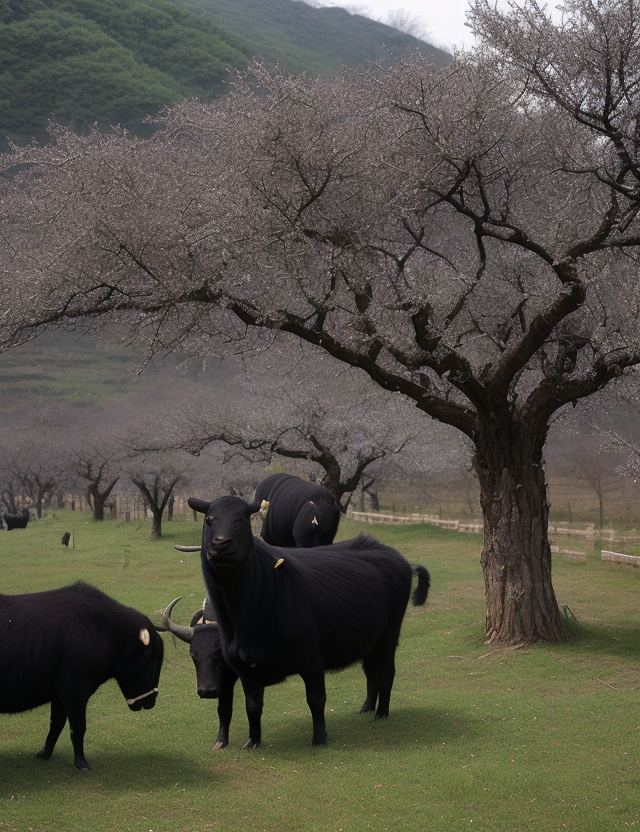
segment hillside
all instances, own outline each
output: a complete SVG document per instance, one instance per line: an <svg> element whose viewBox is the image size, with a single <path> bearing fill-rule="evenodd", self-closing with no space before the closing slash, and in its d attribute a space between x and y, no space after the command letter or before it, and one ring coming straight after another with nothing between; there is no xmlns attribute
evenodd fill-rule
<svg viewBox="0 0 640 832"><path fill-rule="evenodd" d="M336 71L343 66L359 66L371 61L391 62L393 56L404 58L419 50L430 56L436 65L444 65L452 59L448 53L391 27L338 7L313 7L301 0L187 0L191 5L206 12L227 29L246 38L253 46L255 55L269 63L279 62L283 67L294 73Z"/></svg>
<svg viewBox="0 0 640 832"><path fill-rule="evenodd" d="M0 150L7 150L6 137L21 145L33 139L45 142L48 119L81 131L94 122L104 129L117 123L139 135L149 130L145 117L189 95L209 99L223 92L228 68L243 68L253 56L295 72L323 73L337 71L344 65L357 66L369 61L390 61L390 53L405 57L419 48L428 52L437 63L446 63L451 56L397 30L340 8L315 8L297 0L109 0L26 0L20 3L0 0Z"/></svg>
<svg viewBox="0 0 640 832"><path fill-rule="evenodd" d="M189 95L209 97L219 92L227 66L243 66L253 52L243 40L220 27L211 17L195 13L176 0L68 0L28 0L23 5L0 0L0 136L22 143L32 139L45 140L48 118L80 131L93 121L104 127L118 123L134 131L140 131L145 116Z"/></svg>
<svg viewBox="0 0 640 832"><path fill-rule="evenodd" d="M43 406L52 404L71 405L93 405L107 400L120 399L151 392L158 386L176 380L168 365L175 367L176 361L156 362L138 377L135 371L142 363L142 354L133 348L126 349L115 336L103 340L60 331L45 333L29 343L0 354L0 391L3 391L0 413L5 418L22 412L31 405Z"/></svg>

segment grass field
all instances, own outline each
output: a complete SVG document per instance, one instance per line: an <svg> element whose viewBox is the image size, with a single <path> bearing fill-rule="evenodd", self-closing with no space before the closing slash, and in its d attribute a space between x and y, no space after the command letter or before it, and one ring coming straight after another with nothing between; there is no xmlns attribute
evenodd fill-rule
<svg viewBox="0 0 640 832"><path fill-rule="evenodd" d="M229 749L211 752L217 729L216 703L197 699L194 670L185 645L165 635L166 655L157 707L151 712L130 713L114 681L102 687L89 703L85 748L91 771L76 772L66 728L50 762L34 759L47 731L48 708L0 717L0 831L127 830L133 832L192 832L196 830L326 830L350 832L369 830L570 830L592 832L640 827L640 569L601 562L594 554L583 563L557 557L553 575L558 599L578 618L583 634L573 643L513 650L488 649L483 643L484 608L478 537L423 527L375 527L374 534L432 571L432 592L425 608L409 608L397 656L397 674L388 721L357 714L364 697L364 677L358 667L327 677L329 747L311 748L311 721L298 677L266 691L263 724L264 747L253 752L239 751L248 734L239 685ZM186 624L204 596L197 556L175 552L173 543L198 543L200 527L193 523L166 523L166 538L150 544L148 524L90 523L80 514L60 512L19 531L0 533L0 592L15 593L51 588L82 578L151 615L179 594L185 598L175 609L175 619ZM74 531L74 549L59 544L63 531ZM356 524L344 523L339 534L345 538L360 531Z"/></svg>

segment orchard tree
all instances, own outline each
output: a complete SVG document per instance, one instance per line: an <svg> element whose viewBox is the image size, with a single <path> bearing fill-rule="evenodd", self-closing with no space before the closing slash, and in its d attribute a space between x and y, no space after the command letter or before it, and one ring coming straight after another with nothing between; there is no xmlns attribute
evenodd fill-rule
<svg viewBox="0 0 640 832"><path fill-rule="evenodd" d="M444 427L420 415L407 399L381 390L364 373L332 360L320 351L303 349L289 338L287 348L273 349L251 360L247 367L247 375L236 377L235 395L199 390L173 409L173 445L197 454L210 443L219 442L229 446L223 457L227 463L240 456L251 462L267 465L279 458L308 462L306 474L314 477L333 494L343 513L347 510L353 493L363 482L369 489L373 485L375 464L391 456L399 456L398 463L418 455L430 469L436 469L446 443Z"/></svg>
<svg viewBox="0 0 640 832"><path fill-rule="evenodd" d="M3 292L2 343L15 344L52 325L108 320L127 324L150 352L181 349L200 354L252 347L271 332L286 332L367 373L384 390L404 395L428 416L454 427L471 440L484 520L481 560L485 581L487 642L508 644L564 638L566 630L552 586L544 450L550 419L563 407L597 392L640 361L637 261L640 254L640 36L636 3L625 0L572 0L556 23L532 0L500 10L476 0L470 18L481 47L437 71L419 58L384 70L350 71L329 81L294 78L255 65L222 99L209 105L190 100L165 113L163 127L147 142L123 134L78 136L54 129L50 146L15 151L5 159L1 191L0 266Z"/></svg>
<svg viewBox="0 0 640 832"><path fill-rule="evenodd" d="M168 520L172 519L175 489L186 482L190 459L186 453L170 447L169 438L163 426L161 398L149 397L122 404L119 409L120 415L114 429L114 439L120 450L121 468L141 496L146 508L151 514L152 524L150 540L159 540L162 536L162 521L166 511Z"/></svg>
<svg viewBox="0 0 640 832"><path fill-rule="evenodd" d="M69 442L73 459L73 470L76 478L84 482L87 502L93 513L94 521L103 521L105 506L120 479L123 449L114 432L118 429L120 418L119 409L94 411L75 421L70 419L68 426L70 437Z"/></svg>
<svg viewBox="0 0 640 832"><path fill-rule="evenodd" d="M601 454L606 454L609 460L613 458L617 474L632 479L634 484L640 480L640 442L639 438L640 418L640 377L635 373L627 376L616 386L615 395L603 400L603 396L595 396L587 411L587 416L590 427L598 437L597 451Z"/></svg>
<svg viewBox="0 0 640 832"><path fill-rule="evenodd" d="M34 408L22 413L21 421L11 420L5 424L0 432L0 490L2 502L12 512L23 507L28 499L38 518L42 518L43 505L68 478L69 462L69 450L63 415L57 408Z"/></svg>
<svg viewBox="0 0 640 832"><path fill-rule="evenodd" d="M163 514L167 509L171 514L172 500L176 487L185 481L186 466L184 459L178 461L176 454L157 452L134 456L128 463L130 480L140 493L146 506L151 513L152 525L150 536L150 540L159 540L162 536L162 524Z"/></svg>

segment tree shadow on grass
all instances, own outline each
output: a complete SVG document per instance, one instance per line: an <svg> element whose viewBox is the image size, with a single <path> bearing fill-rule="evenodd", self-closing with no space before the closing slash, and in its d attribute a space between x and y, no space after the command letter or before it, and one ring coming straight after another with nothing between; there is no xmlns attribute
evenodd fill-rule
<svg viewBox="0 0 640 832"><path fill-rule="evenodd" d="M609 623L579 622L575 638L567 643L567 648L576 647L588 650L590 655L599 655L613 657L640 659L640 624L633 622Z"/></svg>

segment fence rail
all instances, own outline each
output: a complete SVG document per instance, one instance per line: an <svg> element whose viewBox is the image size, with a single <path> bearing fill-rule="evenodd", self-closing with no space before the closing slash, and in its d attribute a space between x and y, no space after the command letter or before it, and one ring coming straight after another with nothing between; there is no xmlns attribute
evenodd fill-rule
<svg viewBox="0 0 640 832"><path fill-rule="evenodd" d="M380 512L363 512L348 510L347 517L356 521L371 524L394 524L398 525L421 524L432 525L447 529L463 532L481 533L483 529L483 523L475 521L444 520L436 516L414 513L404 516L391 515Z"/></svg>
<svg viewBox="0 0 640 832"><path fill-rule="evenodd" d="M586 550L595 549L595 539L606 540L623 544L640 543L640 535L636 533L617 534L614 529L596 530L593 524L584 529L573 529L550 524L548 529L551 545L551 551L576 560L586 560L586 551L565 548L555 544L554 537L566 537L584 541ZM403 516L392 515L381 512L363 512L348 510L347 515L350 519L370 524L389 524L404 525L421 523L462 532L483 533L483 524L476 521L444 520L437 516L417 513ZM602 559L612 561L628 563L636 566L640 566L640 557L602 550Z"/></svg>
<svg viewBox="0 0 640 832"><path fill-rule="evenodd" d="M610 561L631 564L636 567L640 566L640 557L604 550L602 550L601 555L603 561Z"/></svg>

